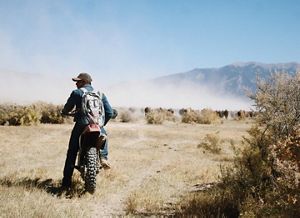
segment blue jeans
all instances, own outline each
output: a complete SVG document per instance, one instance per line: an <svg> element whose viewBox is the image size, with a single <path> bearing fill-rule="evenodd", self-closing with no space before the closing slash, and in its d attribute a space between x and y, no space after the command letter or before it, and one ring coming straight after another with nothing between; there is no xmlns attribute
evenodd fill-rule
<svg viewBox="0 0 300 218"><path fill-rule="evenodd" d="M70 187L71 186L72 176L74 169L77 156L77 153L79 149L79 138L85 127L85 125L80 125L82 124L75 123L74 127L73 128L69 142L69 145L66 157L65 164L63 172L63 175L62 186ZM105 159L107 159L108 153L108 141L106 140L103 150L100 150L100 155ZM101 128L101 132L104 132L106 135L104 128Z"/></svg>
<svg viewBox="0 0 300 218"><path fill-rule="evenodd" d="M106 139L103 149L100 150L100 156L105 159L107 160L108 158L108 140ZM102 126L101 131L101 133L107 135L107 134L104 128Z"/></svg>
<svg viewBox="0 0 300 218"><path fill-rule="evenodd" d="M104 148L100 150L100 156L105 159L107 160L108 158L108 140L106 139L105 143Z"/></svg>

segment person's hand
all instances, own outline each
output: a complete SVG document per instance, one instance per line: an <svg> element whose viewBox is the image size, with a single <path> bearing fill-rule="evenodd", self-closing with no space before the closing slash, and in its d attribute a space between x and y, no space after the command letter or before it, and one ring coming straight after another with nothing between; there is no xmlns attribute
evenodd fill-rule
<svg viewBox="0 0 300 218"><path fill-rule="evenodd" d="M118 115L118 111L115 109L113 109L113 112L112 119L115 119Z"/></svg>

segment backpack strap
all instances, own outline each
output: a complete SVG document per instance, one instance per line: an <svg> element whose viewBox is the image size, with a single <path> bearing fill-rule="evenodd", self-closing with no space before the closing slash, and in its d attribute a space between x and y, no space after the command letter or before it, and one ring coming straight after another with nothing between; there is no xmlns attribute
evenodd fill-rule
<svg viewBox="0 0 300 218"><path fill-rule="evenodd" d="M86 103L87 102L85 102L83 97L85 97L83 96L89 92L85 87L81 87L80 89L83 93L81 97L82 97L81 102L81 109L80 109L82 114L88 115L86 113L87 110Z"/></svg>
<svg viewBox="0 0 300 218"><path fill-rule="evenodd" d="M90 92L97 93L99 95L101 100L103 99L103 93L99 91L95 92L93 91ZM81 87L80 90L82 90L84 94L89 92L91 91L88 91L85 87Z"/></svg>

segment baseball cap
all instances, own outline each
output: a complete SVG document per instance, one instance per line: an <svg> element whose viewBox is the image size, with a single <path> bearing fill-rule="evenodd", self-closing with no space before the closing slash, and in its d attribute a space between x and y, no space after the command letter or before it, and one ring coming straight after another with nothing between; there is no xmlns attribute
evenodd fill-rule
<svg viewBox="0 0 300 218"><path fill-rule="evenodd" d="M92 80L91 76L87 73L81 73L76 77L71 79L76 82L79 81L84 80L84 81L89 83L93 81Z"/></svg>

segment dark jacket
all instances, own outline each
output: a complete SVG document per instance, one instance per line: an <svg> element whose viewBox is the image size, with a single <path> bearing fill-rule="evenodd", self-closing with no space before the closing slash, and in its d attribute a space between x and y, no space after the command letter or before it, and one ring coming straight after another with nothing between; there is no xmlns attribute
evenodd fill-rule
<svg viewBox="0 0 300 218"><path fill-rule="evenodd" d="M68 114L66 113L70 112L75 108L76 114L75 112L74 121L77 123L82 125L86 125L88 124L88 120L82 115L80 111L81 107L82 98L83 92L81 89L75 89L77 90L73 90L64 107L62 111L63 114ZM113 110L108 101L106 96L103 94L102 100L103 102L105 113L105 121L104 125L112 118L113 114ZM95 89L89 84L87 84L83 87L88 91L92 91Z"/></svg>

